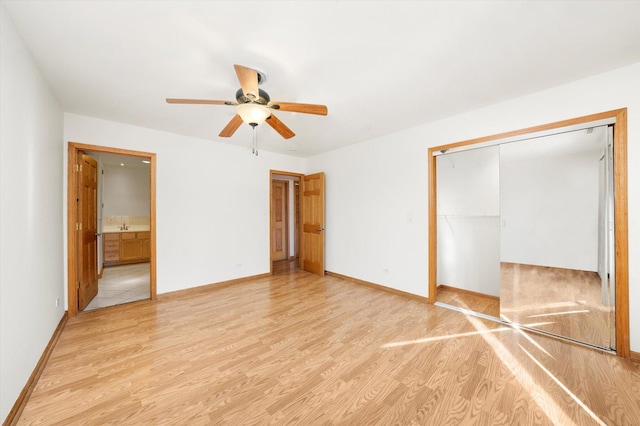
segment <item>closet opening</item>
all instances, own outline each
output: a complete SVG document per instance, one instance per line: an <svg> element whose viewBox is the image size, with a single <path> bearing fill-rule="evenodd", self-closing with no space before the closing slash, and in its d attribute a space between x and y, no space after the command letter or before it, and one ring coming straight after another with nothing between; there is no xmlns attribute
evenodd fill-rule
<svg viewBox="0 0 640 426"><path fill-rule="evenodd" d="M626 150L626 108L545 125L431 148L429 152L429 185L430 197L429 220L429 299L431 303L475 314L551 336L629 357Z"/></svg>

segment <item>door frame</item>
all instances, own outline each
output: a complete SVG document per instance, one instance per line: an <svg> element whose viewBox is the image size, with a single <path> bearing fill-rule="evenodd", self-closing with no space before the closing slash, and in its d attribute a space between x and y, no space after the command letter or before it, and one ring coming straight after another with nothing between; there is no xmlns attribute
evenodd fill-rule
<svg viewBox="0 0 640 426"><path fill-rule="evenodd" d="M273 251L273 242L272 235L273 231L271 223L273 219L272 216L273 212L272 191L272 183L274 179L274 175L297 177L299 178L301 183L305 174L301 173L283 171L270 169L269 178L269 265L270 263L269 274L272 275L273 273L273 262L271 254ZM298 229L298 240L301 234L301 229ZM300 222L299 227L303 226Z"/></svg>
<svg viewBox="0 0 640 426"><path fill-rule="evenodd" d="M69 141L68 146L67 189L67 260L68 268L67 295L68 317L74 317L78 314L77 285L77 268L78 264L76 230L76 222L78 210L76 202L77 196L77 174L75 166L77 155L80 151L88 151L144 158L149 160L150 186L150 297L152 301L157 300L156 273L156 154L152 153L80 143Z"/></svg>
<svg viewBox="0 0 640 426"><path fill-rule="evenodd" d="M623 108L609 111L503 133L434 147L428 149L428 198L429 202L428 219L429 268L428 287L428 302L432 304L436 302L437 294L437 206L436 157L433 153L459 147L486 143L491 141L525 135L615 117L614 138L614 209L615 239L616 319L616 355L625 358L630 358L629 300L628 289L628 219L627 156L627 108Z"/></svg>

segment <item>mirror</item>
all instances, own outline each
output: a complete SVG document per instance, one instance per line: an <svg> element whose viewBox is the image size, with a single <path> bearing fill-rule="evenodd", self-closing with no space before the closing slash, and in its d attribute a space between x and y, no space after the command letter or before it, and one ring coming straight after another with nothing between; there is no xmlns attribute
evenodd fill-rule
<svg viewBox="0 0 640 426"><path fill-rule="evenodd" d="M611 126L602 125L505 143L442 154L436 157L437 225L437 279L439 303L483 314L539 331L607 349L615 348L615 302L613 212L613 159Z"/></svg>
<svg viewBox="0 0 640 426"><path fill-rule="evenodd" d="M605 165L607 161L607 126L602 126L500 145L500 220L501 318L527 327L605 348L614 347L611 341L611 321L613 306L608 298L603 298L603 277L607 274L604 255L608 243L604 235L607 200Z"/></svg>
<svg viewBox="0 0 640 426"><path fill-rule="evenodd" d="M437 267L438 297L439 302L497 317L499 316L500 278L500 213L499 146L492 146L438 156L436 160L437 164L437 191L438 195L437 218L438 263Z"/></svg>

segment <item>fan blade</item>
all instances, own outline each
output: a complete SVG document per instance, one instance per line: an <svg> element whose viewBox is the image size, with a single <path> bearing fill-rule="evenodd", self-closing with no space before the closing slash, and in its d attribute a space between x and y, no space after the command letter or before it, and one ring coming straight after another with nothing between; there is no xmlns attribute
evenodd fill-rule
<svg viewBox="0 0 640 426"><path fill-rule="evenodd" d="M325 117L328 113L328 109L325 105L307 104L298 103L282 102L270 102L268 106L281 111L293 112L297 112L309 114L324 115Z"/></svg>
<svg viewBox="0 0 640 426"><path fill-rule="evenodd" d="M265 121L284 138L288 139L296 135L295 133L282 122L272 113Z"/></svg>
<svg viewBox="0 0 640 426"><path fill-rule="evenodd" d="M234 65L235 70L243 92L246 97L252 100L259 100L258 78L258 74L256 70L239 65Z"/></svg>
<svg viewBox="0 0 640 426"><path fill-rule="evenodd" d="M213 100L208 100L186 99L181 99L167 98L166 101L167 103L180 104L202 104L225 105L237 105L237 103L229 101Z"/></svg>
<svg viewBox="0 0 640 426"><path fill-rule="evenodd" d="M225 127L218 136L222 137L231 137L243 122L240 116L236 114Z"/></svg>

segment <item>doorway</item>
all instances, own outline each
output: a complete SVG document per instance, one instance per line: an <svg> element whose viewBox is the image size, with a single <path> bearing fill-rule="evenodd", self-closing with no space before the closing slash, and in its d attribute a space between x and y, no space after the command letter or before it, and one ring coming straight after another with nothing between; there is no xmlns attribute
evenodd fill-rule
<svg viewBox="0 0 640 426"><path fill-rule="evenodd" d="M271 220L272 238L271 245L272 249L271 256L271 261L278 261L298 258L298 236L296 230L299 224L299 179L295 178L291 179L282 179L276 176L272 181L271 192Z"/></svg>
<svg viewBox="0 0 640 426"><path fill-rule="evenodd" d="M270 190L270 245L271 253L270 258L273 272L274 262L298 264L299 255L300 205L300 186L302 175L286 172L271 171L270 176L271 183Z"/></svg>
<svg viewBox="0 0 640 426"><path fill-rule="evenodd" d="M155 300L157 296L156 285L155 226L155 153L150 153L69 142L68 150L68 198L67 202L68 248L68 316L74 316L90 302L82 299L83 295L79 290L85 277L83 267L93 262L97 263L96 278L98 274L112 285L119 280L137 280L144 274L147 298ZM80 248L84 241L81 237L83 226L85 235L88 226L82 224L88 220L82 216L82 201L84 197L78 188L82 181L76 159L84 153L88 153L112 163L115 158L122 164L145 164L138 173L146 174L142 191L148 195L148 205L142 210L149 215L116 216L111 214L101 215L102 201L98 207L99 225L91 233L95 236L96 256L88 258ZM126 268L120 266L103 275L103 264L105 266L127 264ZM118 301L122 304L132 298L132 293ZM146 272L142 271L139 265L143 262L148 262L145 266ZM148 192L144 190L144 186L148 186Z"/></svg>
<svg viewBox="0 0 640 426"><path fill-rule="evenodd" d="M270 271L273 275L274 267L274 254L278 248L276 220L275 214L278 203L276 194L274 194L274 182L285 180L292 182L289 186L289 192L292 201L288 203L289 214L284 213L285 205L280 206L283 211L283 217L291 217L288 228L290 245L294 250L288 250L288 259L297 259L297 266L304 270L321 276L325 274L325 174L321 172L309 175L280 171L271 170L269 183L270 195Z"/></svg>
<svg viewBox="0 0 640 426"><path fill-rule="evenodd" d="M495 312L472 311L532 330L590 346L612 351L623 357L629 357L628 290L626 199L626 109L622 109L498 135L433 148L429 150L430 209L429 228L430 253L429 298L431 302L464 309L470 298L488 300L486 296L498 298L489 308ZM609 177L600 175L606 167Z"/></svg>

